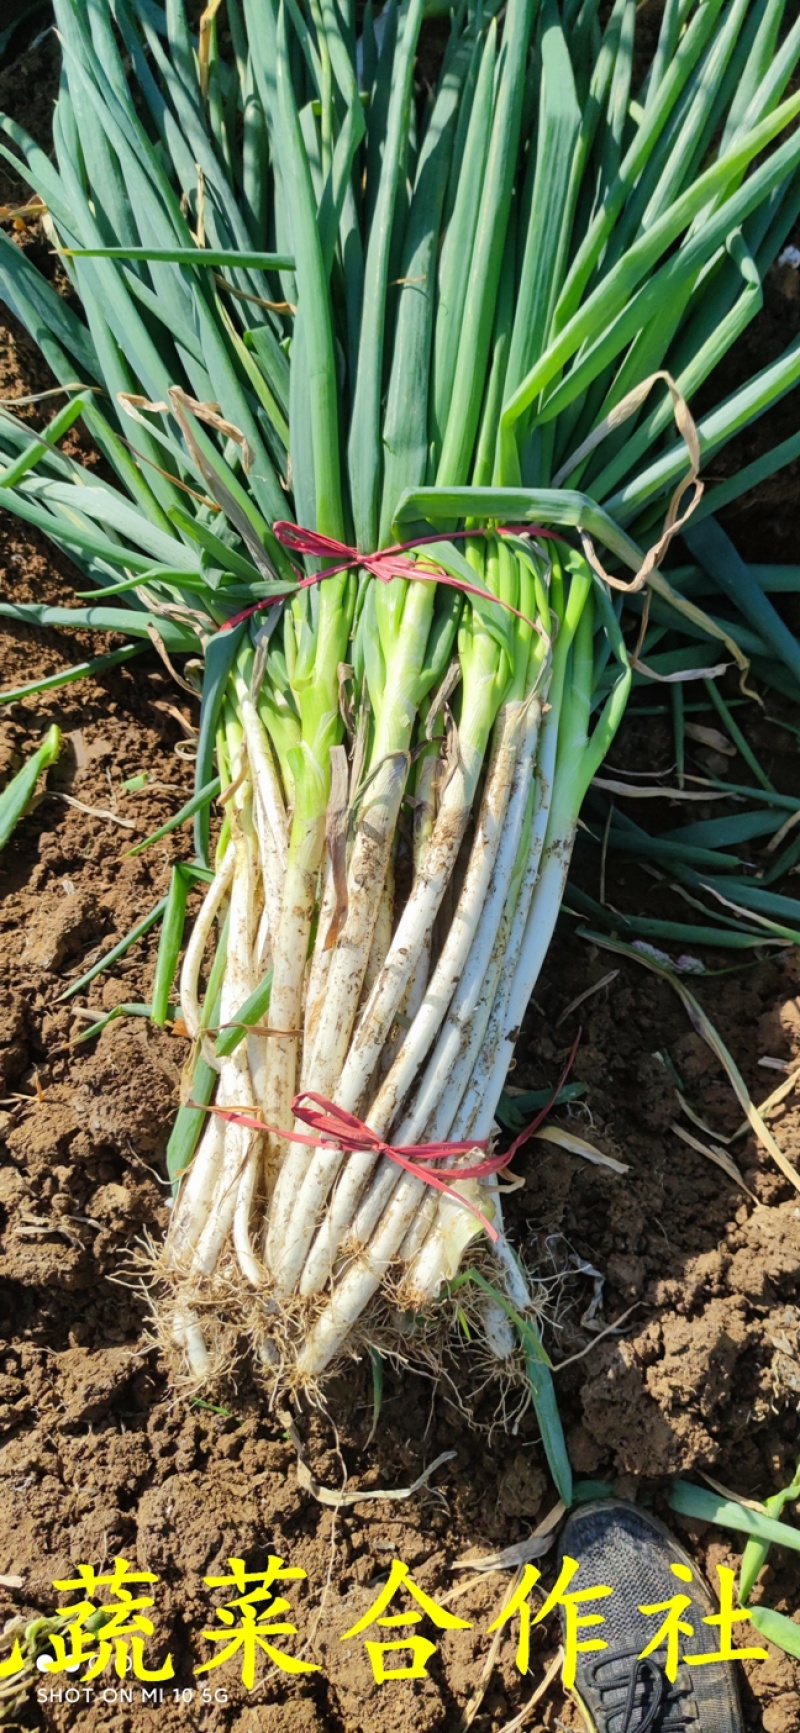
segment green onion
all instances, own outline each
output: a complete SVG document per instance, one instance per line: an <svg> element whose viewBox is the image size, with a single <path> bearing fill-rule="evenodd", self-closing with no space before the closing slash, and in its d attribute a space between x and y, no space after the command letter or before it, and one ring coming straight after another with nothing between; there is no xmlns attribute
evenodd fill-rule
<svg viewBox="0 0 800 1733"><path fill-rule="evenodd" d="M10 779L0 795L0 851L4 848L17 825L24 815L34 795L38 781L43 772L57 761L61 747L61 734L59 728L53 725L38 748L30 757L16 775Z"/></svg>
<svg viewBox="0 0 800 1733"><path fill-rule="evenodd" d="M717 622L657 571L679 516L696 500L694 453L708 460L797 383L797 343L720 403L714 371L761 305L761 281L789 235L800 204L796 26L779 41L784 3L772 0L763 27L740 0L687 0L668 6L648 64L635 39L636 7L620 0L602 28L593 1L507 0L501 24L473 0L453 9L439 72L416 84L416 54L427 27L423 0L403 0L360 40L331 1L244 0L231 16L234 51L194 39L183 0L161 11L120 0L54 0L64 64L51 157L9 119L3 152L46 204L73 294L61 298L13 243L0 237L0 293L38 341L68 401L38 437L7 413L0 420L2 502L71 554L86 604L73 612L7 599L0 612L23 621L93 626L203 657L195 796L156 837L195 814L196 873L208 882L174 988L191 880L177 867L170 894L111 955L163 918L152 1006L160 1023L177 997L194 1049L194 1084L170 1142L170 1174L181 1176L162 1266L174 1337L198 1377L210 1372L218 1330L256 1327L261 1357L289 1382L311 1385L361 1341L382 1355L397 1347L387 1297L419 1318L455 1283L466 1249L493 1351L523 1357L554 1473L567 1498L570 1479L527 1279L507 1240L495 1177L459 1178L459 1157L445 1155L457 1196L439 1193L374 1145L486 1143L518 1032L560 909L582 802L621 721L632 680L618 592L650 576L649 669L673 682L750 655L794 657L763 583L745 621ZM730 880L738 860L698 838L682 864L685 896L736 907L709 927L731 946L778 941L798 925L794 904ZM363 1147L308 1146L292 1104L310 1090L371 1128ZM116 480L98 479L60 451L59 438L78 411ZM722 579L719 531L703 523L693 547L714 581L744 592L741 571ZM342 565L317 542L294 564L280 519L345 546ZM368 557L405 539L418 544L388 582ZM209 806L218 786L226 817L212 861ZM756 806L782 804L753 760ZM684 405L702 385L710 406L695 430ZM751 483L749 469L716 490L727 501ZM772 454L773 468L795 456L792 440ZM483 1220L497 1239L476 1248Z"/></svg>

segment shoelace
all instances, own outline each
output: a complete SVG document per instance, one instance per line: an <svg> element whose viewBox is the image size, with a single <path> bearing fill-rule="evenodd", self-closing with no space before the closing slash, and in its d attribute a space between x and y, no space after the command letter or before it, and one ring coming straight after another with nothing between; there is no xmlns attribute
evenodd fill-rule
<svg viewBox="0 0 800 1733"><path fill-rule="evenodd" d="M663 1724L663 1733L690 1733L690 1720L680 1707L679 1695L666 1679L662 1666L652 1657L643 1658L634 1650L614 1656L615 1661L633 1663L631 1671L601 1680L600 1675L609 1658L598 1660L593 1668L594 1682L601 1697L613 1690L618 1691L627 1684L629 1692L622 1711L622 1720L614 1733L649 1733L656 1728L656 1719L664 1708L670 1718ZM649 1704L637 1706L637 1687L649 1680L651 1684L652 1694Z"/></svg>
<svg viewBox="0 0 800 1733"><path fill-rule="evenodd" d="M654 1725L656 1716L661 1706L664 1692L664 1676L660 1668L649 1657L644 1659L638 1658L630 1675L629 1688L620 1733L633 1733L634 1727L633 1717L636 1713L636 1704L637 1684L649 1674L653 1682L653 1695L649 1706L639 1724L637 1733L644 1733Z"/></svg>

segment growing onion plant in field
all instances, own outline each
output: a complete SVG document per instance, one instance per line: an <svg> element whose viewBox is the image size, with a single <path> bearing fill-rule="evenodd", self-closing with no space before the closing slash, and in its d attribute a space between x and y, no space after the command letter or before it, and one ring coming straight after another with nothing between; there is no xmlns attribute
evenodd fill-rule
<svg viewBox="0 0 800 1733"><path fill-rule="evenodd" d="M715 369L761 306L762 281L800 211L800 95L786 95L800 54L800 24L786 31L783 0L665 0L656 32L640 43L635 0L463 1L430 26L423 0L390 1L378 16L348 0L214 0L195 35L182 0L54 0L64 61L50 154L7 118L4 152L31 186L71 292L59 294L12 238L0 239L0 291L39 345L66 399L47 431L2 415L2 503L65 548L94 590L75 610L2 603L9 617L108 629L202 661L193 867L177 867L165 908L151 1014L168 1019L191 884L203 881L203 902L182 956L178 1001L195 1053L169 1152L176 1196L161 1266L174 1336L198 1376L212 1366L219 1319L248 1320L264 1362L292 1383L312 1384L358 1344L402 1342L404 1314L428 1315L479 1239L487 1331L499 1355L511 1313L530 1331L527 1279L503 1231L501 1179L491 1145L498 1097L559 910L581 803L626 707L634 639L621 628L624 588L633 581L714 631L695 603L674 598L659 563L687 511L703 516L697 470L798 380L798 343L729 395L714 390ZM88 471L58 446L79 415L106 462ZM212 849L209 810L221 788L223 825Z"/></svg>

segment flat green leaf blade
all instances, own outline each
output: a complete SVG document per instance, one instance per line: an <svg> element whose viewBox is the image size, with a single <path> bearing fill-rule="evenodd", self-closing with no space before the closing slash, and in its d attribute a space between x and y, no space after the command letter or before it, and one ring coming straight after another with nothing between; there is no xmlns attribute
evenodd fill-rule
<svg viewBox="0 0 800 1733"><path fill-rule="evenodd" d="M168 900L164 897L119 941L94 963L79 979L72 983L59 997L61 1001L66 1001L82 990L120 958L161 919Z"/></svg>
<svg viewBox="0 0 800 1733"><path fill-rule="evenodd" d="M206 645L199 736L197 741L195 771L196 791L194 798L196 856L201 863L208 866L210 846L210 801L209 788L213 780L214 754L217 729L227 686L243 636L243 624L217 634Z"/></svg>
<svg viewBox="0 0 800 1733"><path fill-rule="evenodd" d="M145 839L126 852L132 857L142 853L200 812L207 809L220 792L220 779L216 776L199 788L187 802L162 825Z"/></svg>
<svg viewBox="0 0 800 1733"><path fill-rule="evenodd" d="M698 508L697 521L716 512L754 489L781 469L794 462L800 454L800 433L791 436L718 485L707 489L706 493Z"/></svg>
<svg viewBox="0 0 800 1733"><path fill-rule="evenodd" d="M464 47L460 56L455 54L442 80L421 151L401 266L399 295L388 396L383 418L384 475L379 540L381 546L390 539L394 509L404 489L424 483L428 456L428 408L437 247L451 151L468 52Z"/></svg>
<svg viewBox="0 0 800 1733"><path fill-rule="evenodd" d="M555 5L548 0L544 10L541 44L542 70L534 183L505 382L505 400L509 399L544 349L562 276L569 243L577 189L572 170L582 124L567 45ZM519 477L497 474L495 480L512 482Z"/></svg>
<svg viewBox="0 0 800 1733"><path fill-rule="evenodd" d="M189 877L179 863L173 869L162 924L153 985L152 1018L156 1026L163 1027L169 1015L171 989L174 981L183 938L190 884Z"/></svg>
<svg viewBox="0 0 800 1733"><path fill-rule="evenodd" d="M777 360L769 363L745 385L733 393L716 409L698 419L697 428L703 465L732 439L736 433L753 422L796 386L800 376L800 340L795 340ZM604 508L622 523L632 522L648 503L671 490L686 471L686 451L682 441L656 459L612 496L603 500Z"/></svg>
<svg viewBox="0 0 800 1733"><path fill-rule="evenodd" d="M119 649L88 660L18 687L0 691L0 704L15 702L26 697L55 689L104 672L109 669L131 660L142 653L144 646L125 645Z"/></svg>
<svg viewBox="0 0 800 1733"><path fill-rule="evenodd" d="M512 1324L524 1356L526 1371L546 1457L558 1492L568 1509L573 1498L573 1477L557 1403L551 1363L542 1343L538 1329L530 1317L523 1317L500 1290L492 1285L480 1271L469 1268L460 1272L449 1284L449 1291L453 1296L466 1286L474 1285L485 1295L489 1304L499 1309Z"/></svg>
<svg viewBox="0 0 800 1733"><path fill-rule="evenodd" d="M7 785L0 796L0 851L4 848L17 825L24 815L34 795L39 778L46 769L56 762L60 751L61 735L59 728L54 724L49 730L42 743Z"/></svg>
<svg viewBox="0 0 800 1733"><path fill-rule="evenodd" d="M743 1604L747 1603L760 1571L766 1561L768 1550L768 1543L752 1538L746 1544L740 1565L739 1584L740 1598ZM800 1500L800 1468L791 1484L765 1501L765 1508L768 1516L780 1519L786 1503L794 1503Z"/></svg>
<svg viewBox="0 0 800 1733"><path fill-rule="evenodd" d="M492 20L482 53L458 177L452 192L448 189L448 202L452 202L452 211L448 213L440 257L433 360L431 437L436 461L441 448L449 412L468 277L463 261L472 254L491 129L492 111L492 86L495 70L497 27Z"/></svg>
<svg viewBox="0 0 800 1733"><path fill-rule="evenodd" d="M191 1086L193 1105L182 1105L178 1110L167 1145L166 1158L167 1171L175 1193L180 1178L189 1168L200 1138L206 1118L205 1110L211 1101L218 1083L218 1071L200 1054L195 1065ZM210 1020L212 1026L219 1011L219 999L211 1009Z"/></svg>
<svg viewBox="0 0 800 1733"><path fill-rule="evenodd" d="M190 247L162 248L136 247L64 248L65 257L100 258L133 262L139 261L182 264L205 268L221 268L227 266L247 267L260 270L294 270L294 261L290 255L252 251Z"/></svg>
<svg viewBox="0 0 800 1733"><path fill-rule="evenodd" d="M680 1514L714 1523L732 1530L754 1536L763 1541L800 1551L800 1530L762 1514L758 1511L681 1480L676 1480L671 1490L669 1500L670 1507Z"/></svg>
<svg viewBox="0 0 800 1733"><path fill-rule="evenodd" d="M709 0L708 4L699 8L679 44L677 38L679 27L671 3L667 4L663 28L671 36L669 56L662 59L663 75L650 89L642 123L636 130L613 187L609 189L577 251L556 312L556 331L566 327L580 305L599 260L630 195L630 189L636 186L649 160L655 153L662 134L715 26L725 0Z"/></svg>
<svg viewBox="0 0 800 1733"><path fill-rule="evenodd" d="M493 126L484 179L459 341L453 391L436 479L442 487L463 484L467 479L478 428L492 334L493 314L502 267L519 146L528 47L537 0L510 0L505 19Z"/></svg>
<svg viewBox="0 0 800 1733"><path fill-rule="evenodd" d="M291 177L292 195L288 210L298 290L298 312L302 320L302 338L306 352L308 392L304 406L313 454L313 481L316 504L316 525L310 526L341 540L345 534L342 510L337 376L328 280L318 226L315 194L301 128L293 82L284 14L282 8L277 20L271 0L266 9L270 39L274 45L272 123L283 176ZM251 27L253 37L263 30L263 14ZM296 434L290 414L290 431L293 451Z"/></svg>
<svg viewBox="0 0 800 1733"><path fill-rule="evenodd" d="M542 1444L555 1486L565 1506L569 1508L572 1502L572 1472L557 1401L552 1370L537 1332L530 1319L520 1321L520 1335L525 1356L526 1372L531 1388L532 1398L541 1433Z"/></svg>
<svg viewBox="0 0 800 1733"><path fill-rule="evenodd" d="M800 1624L789 1617L769 1607L761 1605L757 1607L748 1609L748 1618L757 1631L769 1641L786 1653L800 1660Z"/></svg>
<svg viewBox="0 0 800 1733"><path fill-rule="evenodd" d="M683 537L692 554L709 573L724 595L731 599L745 619L786 666L800 685L800 643L782 619L774 605L756 582L728 536L712 516L699 524L686 526Z"/></svg>
<svg viewBox="0 0 800 1733"><path fill-rule="evenodd" d="M711 165L630 250L592 292L528 374L506 406L502 422L510 429L587 339L617 319L617 340L633 318L632 297L664 253L707 205L710 199L790 124L800 110L800 94L788 101L747 134L746 139L732 148L726 157ZM800 138L795 134L768 156L733 195L700 228L659 271L658 293L662 295L673 282L700 268L730 232L793 169L800 156ZM642 299L656 295L653 277L641 291Z"/></svg>
<svg viewBox="0 0 800 1733"><path fill-rule="evenodd" d="M381 465L381 404L390 253L401 166L409 124L415 51L424 13L424 0L408 0L403 12L392 76L385 145L375 206L366 253L361 328L348 443L348 464L352 509L358 547L371 551L378 545Z"/></svg>

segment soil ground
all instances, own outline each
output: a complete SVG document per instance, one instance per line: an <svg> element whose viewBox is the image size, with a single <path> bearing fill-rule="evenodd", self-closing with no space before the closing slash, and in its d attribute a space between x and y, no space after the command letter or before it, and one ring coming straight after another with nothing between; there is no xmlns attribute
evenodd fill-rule
<svg viewBox="0 0 800 1733"><path fill-rule="evenodd" d="M53 720L64 730L67 745L39 800L3 854L0 929L0 1325L5 1337L0 1380L0 1619L50 1613L70 1598L53 1587L83 1562L108 1568L117 1555L156 1575L148 1666L172 1653L176 1673L159 1700L124 1702L103 1676L89 1703L60 1677L16 1708L11 1725L47 1729L202 1729L204 1733L454 1733L466 1723L492 1648L486 1631L508 1591L509 1573L454 1572L454 1563L524 1541L555 1503L531 1411L504 1424L493 1389L474 1397L471 1427L446 1385L388 1369L375 1436L371 1366L361 1361L328 1391L329 1413L300 1412L295 1419L318 1484L383 1492L409 1486L435 1458L450 1452L423 1489L404 1501L362 1499L334 1512L300 1483L296 1449L262 1391L241 1368L210 1406L178 1393L152 1340L148 1295L129 1274L133 1249L166 1223L164 1151L186 1054L181 1036L137 1019L112 1021L99 1038L79 1044L85 1017L149 997L157 938L152 933L73 1001L63 991L166 892L171 865L191 852L185 829L133 859L124 851L166 819L191 792L194 707L153 654L95 680L15 704L0 712L0 783ZM574 1469L654 1505L709 1576L738 1557L730 1536L667 1513L666 1494L678 1472L762 1500L793 1477L800 1395L800 1210L797 1195L750 1136L732 1146L750 1198L672 1132L679 1107L665 1053L699 1117L723 1134L735 1131L741 1115L722 1072L665 983L588 945L564 916L519 1045L514 1084L551 1084L582 1023L575 1075L587 1092L568 1124L629 1165L621 1177L539 1142L514 1164L527 1182L510 1209L513 1239L541 1275L547 1336ZM800 1065L800 953L792 949L727 971L728 956L711 952L696 991L758 1100L776 1083L763 1058ZM290 1677L260 1656L256 1686L247 1692L234 1662L196 1679L221 1594L202 1579L225 1576L229 1557L261 1570L272 1553L308 1574L286 1588L298 1634L281 1645L320 1670ZM427 1680L375 1684L363 1639L340 1640L374 1600L395 1558L407 1563L418 1586L472 1625L439 1635ZM542 1681L558 1650L553 1620L534 1630L530 1678L515 1671L513 1635L504 1634L471 1724L481 1733L501 1733ZM800 1718L800 1668L774 1649L741 1669L747 1733L796 1733ZM18 599L69 600L74 576L50 548L6 517L0 542L0 584ZM5 689L75 662L90 643L71 634L12 627L3 631L0 684ZM787 485L738 524L743 546L786 559L791 520ZM670 762L660 723L631 716L613 762L652 770ZM17 396L43 382L31 345L10 325L0 353L0 393ZM754 1598L797 1616L800 1576L791 1556L774 1550ZM535 1733L578 1727L577 1713L555 1680L524 1723ZM799 792L791 740L762 724L758 748L781 789ZM653 908L661 896L643 876L616 865L612 901ZM772 1123L783 1150L800 1162L800 1100L792 1093ZM617 974L575 1012L567 1007L614 967ZM473 1391L480 1378L467 1347L463 1363ZM136 792L122 785L145 770L149 781ZM787 297L782 318L793 329L797 311ZM582 866L596 895L597 861ZM31 106L39 72L26 65ZM772 290L770 334L782 305ZM626 1313L620 1334L599 1335Z"/></svg>

